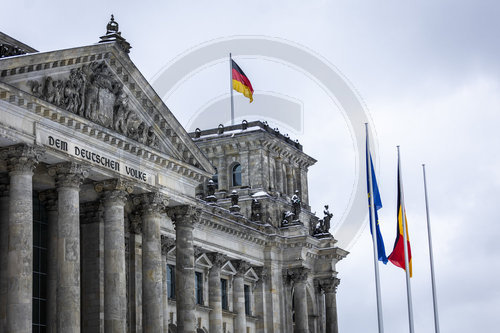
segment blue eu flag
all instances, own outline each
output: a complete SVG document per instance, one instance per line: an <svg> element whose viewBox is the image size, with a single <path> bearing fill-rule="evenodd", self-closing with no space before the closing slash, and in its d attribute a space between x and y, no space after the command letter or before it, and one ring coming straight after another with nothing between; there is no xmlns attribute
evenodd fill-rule
<svg viewBox="0 0 500 333"><path fill-rule="evenodd" d="M375 207L374 211L375 213L375 219L376 231L378 254L378 260L384 262L382 263L387 264L388 260L386 255L385 248L382 236L379 228L378 209L382 208L382 204L378 187L373 166L372 159L367 146L367 181L368 197L370 220L371 222L371 218L370 195L370 191L368 171L368 159L370 162L373 185L373 189L374 195L373 200ZM373 236L372 225L370 221L370 230Z"/></svg>

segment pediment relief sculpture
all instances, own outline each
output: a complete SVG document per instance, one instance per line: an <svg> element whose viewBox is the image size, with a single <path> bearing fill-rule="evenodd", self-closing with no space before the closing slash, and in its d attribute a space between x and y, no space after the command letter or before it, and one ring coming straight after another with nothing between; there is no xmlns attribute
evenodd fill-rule
<svg viewBox="0 0 500 333"><path fill-rule="evenodd" d="M128 96L124 91L122 82L118 81L104 61L99 62L93 62L71 70L69 77L65 80L57 79L48 76L39 81L29 81L28 84L33 95L68 111L83 117L103 126L111 129L141 143L154 148L159 148L159 140L153 128L143 121L139 117L129 104Z"/></svg>

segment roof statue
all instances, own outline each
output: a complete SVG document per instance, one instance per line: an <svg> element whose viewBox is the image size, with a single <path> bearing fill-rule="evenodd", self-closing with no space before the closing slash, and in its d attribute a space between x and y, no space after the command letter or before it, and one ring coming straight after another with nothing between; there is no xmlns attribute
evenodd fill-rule
<svg viewBox="0 0 500 333"><path fill-rule="evenodd" d="M114 20L114 16L112 13L111 18L106 27L106 34L100 37L99 43L110 42L116 42L125 53L129 53L131 48L132 48L130 44L126 41L126 39L121 36L121 32L119 30L119 26L118 22Z"/></svg>

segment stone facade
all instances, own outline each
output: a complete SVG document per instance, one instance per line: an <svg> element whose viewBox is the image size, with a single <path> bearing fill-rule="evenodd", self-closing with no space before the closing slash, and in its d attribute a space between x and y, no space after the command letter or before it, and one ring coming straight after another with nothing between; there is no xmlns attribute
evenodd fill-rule
<svg viewBox="0 0 500 333"><path fill-rule="evenodd" d="M323 219L318 218L310 211L307 172L316 161L302 151L302 146L260 121L187 133L130 60L128 53L131 47L120 34L113 18L99 44L44 53L31 53L20 56L6 53L0 60L0 286L0 332L132 332L241 333L338 332L336 290L338 283L336 263L348 254L336 246L336 240L329 232L331 215L326 205Z"/></svg>

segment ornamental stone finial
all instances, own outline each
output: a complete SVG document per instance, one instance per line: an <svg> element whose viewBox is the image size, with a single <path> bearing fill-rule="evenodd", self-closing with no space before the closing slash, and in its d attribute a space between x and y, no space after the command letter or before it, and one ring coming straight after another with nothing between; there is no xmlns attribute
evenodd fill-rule
<svg viewBox="0 0 500 333"><path fill-rule="evenodd" d="M0 158L7 162L7 168L9 173L18 172L30 172L32 173L38 164L41 157L45 151L42 147L25 144L20 144L18 145L10 146L0 151Z"/></svg>
<svg viewBox="0 0 500 333"><path fill-rule="evenodd" d="M85 164L73 162L65 162L50 166L48 170L49 175L56 177L56 187L68 187L79 188L85 178L87 178L89 172L90 166Z"/></svg>
<svg viewBox="0 0 500 333"><path fill-rule="evenodd" d="M118 46L124 51L128 54L129 53L131 48L130 44L126 41L126 39L121 36L121 32L119 30L119 26L118 22L115 21L114 16L112 13L111 18L106 27L106 33L105 35L100 37L100 39L99 43L108 42L117 42Z"/></svg>
<svg viewBox="0 0 500 333"><path fill-rule="evenodd" d="M167 212L168 216L171 218L175 225L182 224L194 225L197 221L198 223L201 213L201 209L190 205L181 205L179 206L175 206L168 209Z"/></svg>
<svg viewBox="0 0 500 333"><path fill-rule="evenodd" d="M107 29L106 33L107 35L109 34L118 33L119 31L119 24L114 20L114 16L115 15L111 14L111 18L107 25Z"/></svg>

